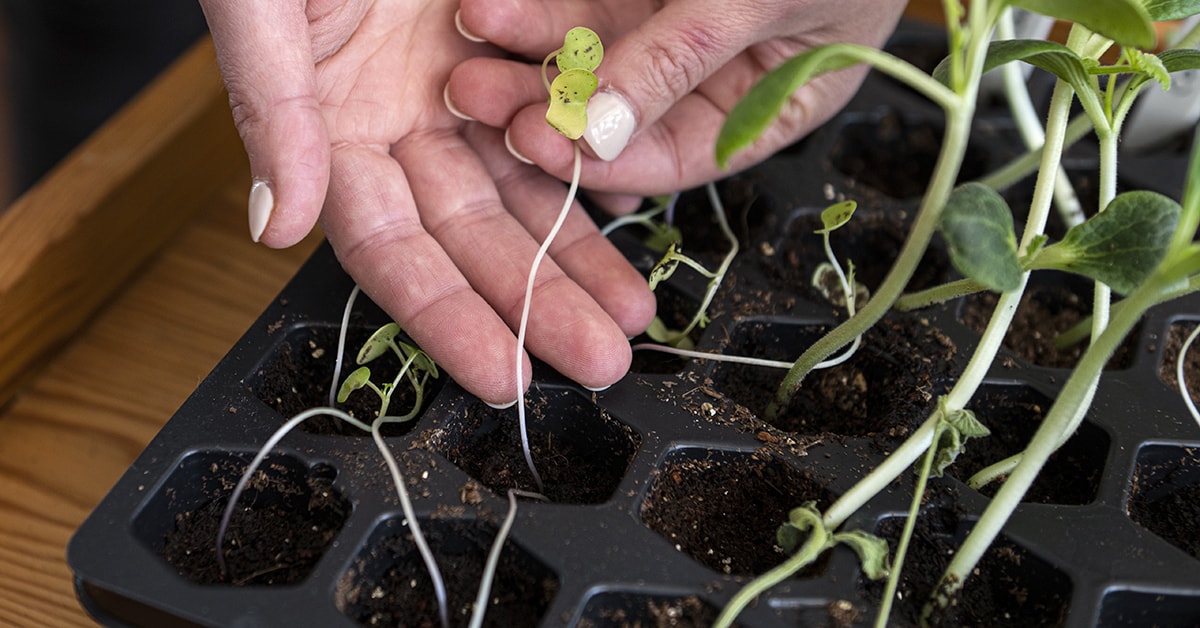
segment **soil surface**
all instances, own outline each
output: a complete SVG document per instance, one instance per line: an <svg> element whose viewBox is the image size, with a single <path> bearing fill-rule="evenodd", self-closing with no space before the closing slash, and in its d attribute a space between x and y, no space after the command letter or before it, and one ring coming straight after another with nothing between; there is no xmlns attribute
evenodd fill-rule
<svg viewBox="0 0 1200 628"><path fill-rule="evenodd" d="M931 624L941 626L1010 626L1015 628L1062 625L1071 595L1071 580L1064 574L1046 565L1019 547L1000 537L989 549L953 604L943 612L932 618ZM953 490L943 484L932 484L917 522L904 564L896 600L888 626L916 626L924 604L931 596L950 559L968 531L954 502ZM905 521L904 517L899 516L883 520L876 533L889 541L892 557ZM879 601L886 581L863 581L859 584L868 598Z"/></svg>
<svg viewBox="0 0 1200 628"><path fill-rule="evenodd" d="M1161 381L1174 390L1178 390L1177 365L1180 350L1187 337L1194 331L1196 326L1196 322L1180 322L1172 325L1165 341L1163 349L1163 360L1158 371L1158 375ZM1183 372L1188 391L1194 402L1200 401L1200 341L1194 341L1185 357Z"/></svg>
<svg viewBox="0 0 1200 628"><path fill-rule="evenodd" d="M1059 335L1090 316L1092 308L1092 291L1089 282L1065 278L1063 282L1031 283L1022 298L1004 341L1004 347L1026 361L1039 366L1068 369L1075 367L1087 346L1086 342L1060 349L1055 346L1055 340ZM959 316L963 323L978 333L982 333L990 319L999 296L992 292L981 292L966 298ZM1111 370L1128 368L1132 361L1133 350L1138 335L1139 325L1130 334L1109 360L1105 368Z"/></svg>
<svg viewBox="0 0 1200 628"><path fill-rule="evenodd" d="M339 582L336 598L337 608L350 617L366 626L408 626L424 628L440 628L438 607L431 579L409 532L395 532L376 541ZM445 583L451 626L465 626L469 623L487 555L496 532L488 525L454 520L433 520L422 523L422 528ZM537 625L560 587L557 578L533 558L509 543L500 556L483 625L501 628Z"/></svg>
<svg viewBox="0 0 1200 628"><path fill-rule="evenodd" d="M215 552L215 544L221 519L227 504L228 495L212 500L197 508L176 514L174 530L167 532L161 554L185 578L201 584L254 585L280 585L297 584L307 577L339 531L350 513L351 506L331 489L331 479L311 476L302 484L278 476L268 470L259 472L239 501L226 534L224 548L228 574L222 574Z"/></svg>
<svg viewBox="0 0 1200 628"><path fill-rule="evenodd" d="M337 328L324 326L309 326L293 330L280 344L277 352L266 360L250 382L250 389L261 400L285 418L289 418L307 409L329 405L329 394L336 358L339 332ZM344 404L337 406L353 416L368 423L378 415L381 399L371 390L365 388L353 392ZM370 437L369 433L333 417L315 416L300 425L299 429L314 433ZM357 367L353 359L362 345L375 330L357 325L348 333L345 363L341 374L342 380ZM390 352L368 364L373 374L372 381L381 386L393 380L401 365L399 358ZM408 413L417 398L412 387L403 382L392 395L388 415ZM400 424L393 423L380 427L384 436L398 436L411 432L416 420ZM440 380L432 380L426 387L425 403L429 402L445 381L444 375Z"/></svg>
<svg viewBox="0 0 1200 628"><path fill-rule="evenodd" d="M776 530L786 521L791 510L807 501L816 501L820 509L832 503L832 496L818 480L763 450L752 453L742 453L694 450L684 455L677 455L659 469L641 509L642 523L672 542L677 549L717 572L736 575L758 575L777 565L788 557L774 542ZM815 577L823 571L827 561L823 558L801 572L797 577Z"/></svg>
<svg viewBox="0 0 1200 628"><path fill-rule="evenodd" d="M1130 517L1137 523L1195 558L1200 559L1200 450L1193 448L1173 448L1172 455L1160 456L1164 460L1153 464L1142 462L1137 465L1132 493L1128 508ZM1166 446L1155 446L1155 450L1166 450Z"/></svg>
<svg viewBox="0 0 1200 628"><path fill-rule="evenodd" d="M854 356L842 364L810 373L788 405L770 423L785 432L842 436L879 436L886 439L901 439L927 417L951 378L956 347L949 338L919 315L893 314L886 317L865 334L862 345ZM714 388L745 406L763 418L785 373L781 369L724 364L714 374ZM740 338L744 343L730 348L731 353L785 360L795 359L824 329L792 330L789 340L781 341L779 330L749 328Z"/></svg>
<svg viewBox="0 0 1200 628"><path fill-rule="evenodd" d="M605 593L596 597L602 597L603 601L597 602L595 597L589 602L576 626L580 628L708 628L717 619L718 611L694 595L678 598L650 597L633 594Z"/></svg>
<svg viewBox="0 0 1200 628"><path fill-rule="evenodd" d="M969 405L978 420L991 430L990 436L968 440L965 450L946 471L965 482L977 472L990 465L1024 450L1053 402L1030 389L1014 386L984 386ZM1049 504L1081 505L1091 503L1096 497L1110 440L1103 430L1085 422L1071 439L1052 455L1022 501ZM1002 482L994 482L980 489L986 495L993 498Z"/></svg>
<svg viewBox="0 0 1200 628"><path fill-rule="evenodd" d="M532 457L544 485L543 494L554 502L578 504L602 503L608 499L622 479L641 440L632 429L611 417L586 398L571 391L542 389L535 385L527 396L527 423ZM470 400L445 425L452 426L422 432L420 446L442 454L498 495L505 495L509 487L537 491L537 486L525 460L516 408L496 410L477 400Z"/></svg>

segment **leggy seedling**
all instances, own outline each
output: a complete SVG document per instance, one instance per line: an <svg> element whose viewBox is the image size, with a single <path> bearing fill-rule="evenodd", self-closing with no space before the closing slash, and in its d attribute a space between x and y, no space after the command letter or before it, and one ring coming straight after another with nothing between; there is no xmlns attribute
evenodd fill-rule
<svg viewBox="0 0 1200 628"><path fill-rule="evenodd" d="M598 86L598 81L593 72L603 59L603 48L599 38L593 31L584 27L570 29L565 37L563 47L547 56L542 67L543 79L550 94L550 105L546 117L549 124L565 136L573 140L579 139L587 126L587 102ZM581 169L581 153L577 142L574 146L574 162L572 178L564 203L555 222L534 257L528 277L518 329L515 374L518 416L524 456L539 491L544 491L543 482L533 460L528 436L523 379L523 355L530 309L537 272L550 246L565 220L577 194ZM546 69L551 58L555 59L560 72L552 84L546 78Z"/></svg>
<svg viewBox="0 0 1200 628"><path fill-rule="evenodd" d="M951 56L930 77L882 52L844 44L821 47L802 54L767 76L732 113L717 145L719 162L758 136L791 93L814 75L865 61L922 92L947 111L946 135L935 171L909 237L893 269L867 306L805 352L782 384L769 415L784 407L812 366L876 322L899 295L934 231L941 229L949 241L961 236L971 246L951 246L956 265L969 277L954 290L941 288L943 297L982 288L1003 292L994 314L964 372L927 421L873 472L840 498L821 516L821 534L827 535L923 454L932 451L947 414L962 412L993 361L1032 269L1057 268L1080 272L1104 282L1097 290L1093 343L998 494L952 562L936 593L936 605L945 606L968 578L980 556L1011 513L1048 456L1074 431L1090 402L1103 362L1147 306L1197 289L1200 252L1191 242L1200 210L1200 167L1194 159L1182 213L1166 198L1148 193L1115 196L1116 139L1136 92L1151 80L1167 85L1170 71L1197 66L1200 60L1193 51L1171 51L1155 56L1138 51L1154 42L1150 19L1173 19L1200 11L1200 2L1145 5L1128 0L1091 4L1072 2L1015 3L1076 23L1066 45L1024 41L987 43L991 29L1009 2L972 1L968 14L956 2L945 2ZM991 189L969 185L951 193L965 147L981 72L1020 59L1054 73L1060 79L1051 100L1040 169L1025 231L1019 245L1011 233L1011 214ZM1066 124L1073 94L1077 94L1100 141L1100 206L1108 211L1072 230L1062 242L1047 246L1042 232L1064 144L1082 132L1082 125ZM1114 40L1095 34L1094 29L1125 45L1119 64L1105 66L1097 59ZM1107 327L1107 285L1128 294ZM1132 77L1121 84L1114 78L1121 73Z"/></svg>
<svg viewBox="0 0 1200 628"><path fill-rule="evenodd" d="M319 407L305 410L284 423L263 445L249 464L233 490L218 527L216 542L216 557L222 576L229 575L224 550L224 540L240 497L267 456L286 435L309 418L327 416L341 420L370 433L387 466L397 492L397 496L416 545L432 581L438 606L440 622L444 628L450 628L448 602L443 578L422 532L398 464L383 439L380 429L384 424L410 421L418 415L424 404L426 386L431 378L438 378L438 370L428 355L412 346L397 340L401 328L394 323L388 323L378 330L359 352L358 361L362 363L370 362L392 349L403 362L393 382L378 387L369 382L370 373L366 366L354 372L340 388L339 398L342 402L352 391L367 385L381 396L381 407L373 421L368 424L335 407ZM386 414L392 393L405 378L414 387L414 406L403 415L391 416ZM348 319L359 290L357 284L349 295L339 334L337 356L331 390L336 389L344 354Z"/></svg>

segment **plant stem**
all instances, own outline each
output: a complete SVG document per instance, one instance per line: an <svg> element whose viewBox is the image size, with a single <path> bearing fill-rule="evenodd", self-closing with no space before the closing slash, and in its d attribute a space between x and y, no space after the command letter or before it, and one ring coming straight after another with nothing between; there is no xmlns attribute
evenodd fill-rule
<svg viewBox="0 0 1200 628"><path fill-rule="evenodd" d="M1200 414L1190 394L1185 377L1185 372L1186 355L1195 340L1200 333L1200 325L1197 325L1182 344L1179 350L1176 362L1176 374L1178 387L1181 394L1182 398L1192 417L1200 424Z"/></svg>
<svg viewBox="0 0 1200 628"><path fill-rule="evenodd" d="M329 383L329 408L337 407L338 380L342 378L342 366L346 358L346 337L350 323L350 313L354 308L354 302L358 297L359 289L357 282L350 291L350 296L346 297L346 309L342 311L342 325L338 332L337 357L333 363L333 381Z"/></svg>
<svg viewBox="0 0 1200 628"><path fill-rule="evenodd" d="M1042 147L1031 150L1000 168L980 179L979 182L996 190L1003 190L1020 180L1035 170L1042 160ZM1080 114L1070 121L1067 126L1064 141L1064 147L1073 145L1093 130L1091 119L1085 114Z"/></svg>
<svg viewBox="0 0 1200 628"><path fill-rule="evenodd" d="M899 311L911 311L953 299L983 291L986 287L971 279L961 279L913 293L906 294L897 299L894 308Z"/></svg>
<svg viewBox="0 0 1200 628"><path fill-rule="evenodd" d="M920 455L932 446L939 418L935 413L875 469L839 498L824 514L824 522L831 529L835 529L915 462ZM1049 214L1053 187L1052 179L1057 171L1052 166L1060 161L1073 92L1069 84L1059 80L1052 94L1046 128L1047 141L1041 151L1043 163L1051 166L1041 168L1019 250L1024 252L1044 227ZM952 410L964 408L979 387L999 350L1028 280L1029 273L1025 272L1017 289L1001 295L980 341L966 367L947 396L946 407Z"/></svg>
<svg viewBox="0 0 1200 628"><path fill-rule="evenodd" d="M548 501L544 495L518 489L510 488L507 492L509 507L505 518L494 540L486 560L471 619L468 628L481 628L486 612L492 584L505 541L509 534L516 517L518 496Z"/></svg>
<svg viewBox="0 0 1200 628"><path fill-rule="evenodd" d="M1031 100L1026 83L1022 66L1017 63L1006 63L1001 69L1008 105L1019 132L1027 148L1034 151L1045 144L1045 134ZM1054 188L1055 201L1067 229L1084 221L1084 217L1080 202L1071 184L1065 169L1060 162ZM1014 9L1010 7L1004 10L1001 18L997 25L997 39L1010 39L1014 38L1012 13Z"/></svg>
<svg viewBox="0 0 1200 628"><path fill-rule="evenodd" d="M921 503L937 450L937 446L929 446L927 450L914 489L914 493L903 530L897 546L881 601L875 627L880 628L886 627L896 593L906 553L913 534ZM939 425L932 437L932 443L936 444L943 428ZM938 414L939 424L942 416Z"/></svg>
<svg viewBox="0 0 1200 628"><path fill-rule="evenodd" d="M876 293L858 313L821 338L803 353L783 380L774 400L765 412L768 421L775 419L780 411L787 406L808 372L838 349L864 333L886 314L912 276L939 223L940 217L956 179L967 147L981 68L987 46L987 37L979 36L967 41L966 64L971 70L964 89L944 103L947 118L945 136L930 184L909 234L896 261ZM986 12L986 3L979 3L972 11L972 21L981 22L974 9ZM981 23L980 30L986 30Z"/></svg>
<svg viewBox="0 0 1200 628"><path fill-rule="evenodd" d="M739 613L759 595L816 559L831 543L830 536L825 528L815 523L809 530L810 534L802 546L784 562L750 581L735 594L721 612L713 624L713 628L729 628Z"/></svg>
<svg viewBox="0 0 1200 628"><path fill-rule="evenodd" d="M417 547L431 578L438 605L440 622L443 628L450 628L447 595L444 582L434 556L423 534L397 462L384 441L380 431L381 424L392 421L380 415L370 426L370 432L378 449L385 460L393 479L402 509L412 534L414 543Z"/></svg>
<svg viewBox="0 0 1200 628"><path fill-rule="evenodd" d="M565 221L577 193L581 171L581 152L578 143L573 143L574 151L574 163L572 180L563 205L555 222L539 248L533 260L528 277L517 337L516 364L515 370L516 378L518 418L524 456L539 492L544 492L543 481L533 461L527 427L525 405L525 390L523 382L523 357L527 328L537 271L551 244Z"/></svg>
<svg viewBox="0 0 1200 628"><path fill-rule="evenodd" d="M1019 464L1001 487L952 560L935 591L934 598L923 611L923 618L931 617L935 607L946 608L952 597L960 590L984 553L998 534L1051 454L1055 451L1078 406L1082 403L1108 359L1145 310L1155 303L1160 291L1157 276L1152 276L1146 283L1127 298L1128 306L1115 314L1108 327L1086 351L1026 449Z"/></svg>

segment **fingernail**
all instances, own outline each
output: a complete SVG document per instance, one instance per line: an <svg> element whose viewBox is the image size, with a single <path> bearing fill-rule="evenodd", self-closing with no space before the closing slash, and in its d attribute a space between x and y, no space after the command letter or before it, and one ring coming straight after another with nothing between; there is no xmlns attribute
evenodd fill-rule
<svg viewBox="0 0 1200 628"><path fill-rule="evenodd" d="M582 386L589 391L594 392L602 392L610 388L611 388L612 384L608 384L610 385L606 385L598 387L592 387L584 385Z"/></svg>
<svg viewBox="0 0 1200 628"><path fill-rule="evenodd" d="M510 129L506 129L504 138L505 140L505 146L512 156L524 163L530 165L534 165L534 162L517 151L510 141Z"/></svg>
<svg viewBox="0 0 1200 628"><path fill-rule="evenodd" d="M614 90L603 90L593 95L589 101L587 109L588 123L583 137L597 157L606 161L612 161L624 150L636 126L633 111L624 97Z"/></svg>
<svg viewBox="0 0 1200 628"><path fill-rule="evenodd" d="M474 42L485 42L486 40L470 32L463 23L461 17L461 9L456 11L454 19L456 28L464 38Z"/></svg>
<svg viewBox="0 0 1200 628"><path fill-rule="evenodd" d="M474 119L460 111L454 104L450 97L449 90L449 84L447 84L443 91L443 96L445 105L450 112L456 117L465 121L474 121Z"/></svg>
<svg viewBox="0 0 1200 628"><path fill-rule="evenodd" d="M497 410L504 410L508 408L513 407L516 403L516 399L502 404L495 404L485 401L483 402L490 407Z"/></svg>
<svg viewBox="0 0 1200 628"><path fill-rule="evenodd" d="M252 241L258 243L268 223L274 207L274 200L273 193L267 181L260 179L254 179L249 195L248 206L249 228Z"/></svg>

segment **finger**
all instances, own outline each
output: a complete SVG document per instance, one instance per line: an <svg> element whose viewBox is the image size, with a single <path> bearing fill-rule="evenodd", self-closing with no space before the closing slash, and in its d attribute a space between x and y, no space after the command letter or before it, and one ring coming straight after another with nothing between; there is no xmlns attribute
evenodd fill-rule
<svg viewBox="0 0 1200 628"><path fill-rule="evenodd" d="M388 154L350 145L335 152L332 161L333 181L330 188L328 208L322 216L322 225L342 264L372 299L381 306L431 357L463 387L490 404L502 406L516 398L516 340L506 324L468 282L439 243L424 230L415 209L414 200L401 168ZM529 381L529 361L522 355L525 384Z"/></svg>
<svg viewBox="0 0 1200 628"><path fill-rule="evenodd" d="M445 250L474 288L512 328L517 328L525 301L526 281L539 245L505 209L494 186L477 184L490 181L490 175L472 148L456 133L437 135L424 134L403 140L392 149L411 182L415 202L421 209L422 224ZM628 368L630 356L625 334L600 306L549 258L544 260L536 278L526 340L528 350L571 379L591 388L605 387L620 378ZM558 207L542 207L540 211L553 214Z"/></svg>
<svg viewBox="0 0 1200 628"><path fill-rule="evenodd" d="M565 33L575 26L585 26L597 32L606 41L644 21L653 13L655 3L644 0L609 0L602 2L587 0L550 1L536 0L461 0L459 15L460 23L471 35L494 44L504 49L540 62L544 56L562 45Z"/></svg>
<svg viewBox="0 0 1200 628"><path fill-rule="evenodd" d="M578 202L574 202L567 218L548 251L555 262L573 281L584 289L618 325L626 337L641 333L649 324L655 312L655 301L645 279L603 235ZM503 139L498 131L475 126L469 135L472 145L480 154L498 188L504 205L536 240L541 241L548 235L566 198L567 186L547 176L538 168L523 164L509 157L503 145Z"/></svg>
<svg viewBox="0 0 1200 628"><path fill-rule="evenodd" d="M621 216L632 213L639 209L646 198L640 195L592 191L588 191L587 195L593 203L612 216Z"/></svg>
<svg viewBox="0 0 1200 628"><path fill-rule="evenodd" d="M201 0L218 53L218 60L229 94L234 120L249 156L253 181L249 205L251 237L273 247L285 247L296 243L310 231L322 208L329 179L329 143L315 93L314 64L304 3L298 0Z"/></svg>

